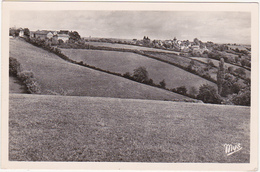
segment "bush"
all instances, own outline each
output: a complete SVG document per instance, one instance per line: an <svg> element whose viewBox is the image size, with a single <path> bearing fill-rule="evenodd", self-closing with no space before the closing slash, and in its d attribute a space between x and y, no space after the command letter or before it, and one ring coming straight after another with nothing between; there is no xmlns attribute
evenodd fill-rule
<svg viewBox="0 0 260 172"><path fill-rule="evenodd" d="M23 82L24 82L29 79L32 79L34 77L34 73L31 71L21 71L23 72L19 73L19 79Z"/></svg>
<svg viewBox="0 0 260 172"><path fill-rule="evenodd" d="M18 74L21 70L20 64L17 60L17 59L10 57L9 60L9 74L13 76L17 76Z"/></svg>
<svg viewBox="0 0 260 172"><path fill-rule="evenodd" d="M241 90L238 94L233 96L232 101L235 105L239 105L250 106L251 102L250 104L251 100L251 94L250 90Z"/></svg>
<svg viewBox="0 0 260 172"><path fill-rule="evenodd" d="M166 86L165 80L164 79L159 83L161 88L165 88Z"/></svg>
<svg viewBox="0 0 260 172"><path fill-rule="evenodd" d="M18 77L26 86L28 91L33 94L40 94L41 92L40 85L39 85L34 77L34 73L31 71L23 71L19 73Z"/></svg>
<svg viewBox="0 0 260 172"><path fill-rule="evenodd" d="M206 103L220 104L221 103L221 99L219 95L217 93L216 89L214 87L207 84L202 85L199 89L199 93L197 97L200 101L201 100Z"/></svg>
<svg viewBox="0 0 260 172"><path fill-rule="evenodd" d="M177 92L183 95L186 95L187 91L186 87L185 86L181 86L176 88L176 92Z"/></svg>

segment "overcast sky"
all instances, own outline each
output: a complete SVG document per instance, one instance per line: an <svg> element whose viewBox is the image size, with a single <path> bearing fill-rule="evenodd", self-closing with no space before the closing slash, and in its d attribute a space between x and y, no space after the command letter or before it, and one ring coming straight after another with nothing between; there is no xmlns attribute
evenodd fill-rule
<svg viewBox="0 0 260 172"><path fill-rule="evenodd" d="M191 40L197 38L203 41L212 41L218 43L235 43L250 44L251 40L251 14L243 12L184 12L140 11L141 12L133 11L43 11L16 11L11 13L10 27L27 27L32 31L45 29L50 30L62 30L62 29L74 31L78 31L81 36L86 37L90 36L94 37L142 39L145 36L149 36L150 39L172 39L175 37L181 40Z"/></svg>

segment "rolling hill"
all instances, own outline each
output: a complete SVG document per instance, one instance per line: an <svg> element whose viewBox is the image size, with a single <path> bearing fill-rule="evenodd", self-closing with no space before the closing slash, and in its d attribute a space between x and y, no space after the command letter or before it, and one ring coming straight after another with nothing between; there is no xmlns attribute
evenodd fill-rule
<svg viewBox="0 0 260 172"><path fill-rule="evenodd" d="M224 64L226 68L231 67L233 67L234 70L238 69L236 68L241 68L241 67L228 63L224 63ZM207 58L201 57L192 57L190 58L195 59L203 62L207 62ZM246 76L247 78L251 78L251 71L247 70L248 69L242 68L245 69ZM215 66L219 66L219 60L211 59L210 59L213 63Z"/></svg>
<svg viewBox="0 0 260 172"><path fill-rule="evenodd" d="M217 85L205 79L184 70L172 65L153 59L137 54L128 52L108 51L99 50L77 49L61 49L63 54L74 60L78 62L83 61L83 62L96 67L110 71L123 74L127 72L133 73L133 70L141 66L143 66L148 70L149 78L153 79L154 83L159 84L164 78L166 85L166 87L170 89L182 86L185 86L188 90L192 87L194 87L198 90L201 85L206 84L215 86ZM189 65L190 59L183 58L178 60L182 62L186 61Z"/></svg>
<svg viewBox="0 0 260 172"><path fill-rule="evenodd" d="M86 42L86 44L96 46L101 46L115 48L122 48L126 49L139 50L147 51L162 52L168 53L179 54L179 52L167 50L160 49L154 48L145 47L132 45L122 44L111 43L101 42Z"/></svg>
<svg viewBox="0 0 260 172"><path fill-rule="evenodd" d="M9 127L9 160L14 161L78 161L133 162L190 162L233 163L248 163L250 159L250 107L190 103L148 100L87 97L19 94L10 94ZM235 144L240 143L243 149L229 156L225 152L224 144Z"/></svg>
<svg viewBox="0 0 260 172"><path fill-rule="evenodd" d="M91 69L70 63L63 60L54 54L32 45L20 39L10 39L10 57L16 58L21 64L22 70L31 71L34 73L36 79L40 85L42 94L58 94L76 96L86 96L109 97L126 98L149 99L163 100L182 99L186 99L187 97L164 90L135 82L127 79Z"/></svg>

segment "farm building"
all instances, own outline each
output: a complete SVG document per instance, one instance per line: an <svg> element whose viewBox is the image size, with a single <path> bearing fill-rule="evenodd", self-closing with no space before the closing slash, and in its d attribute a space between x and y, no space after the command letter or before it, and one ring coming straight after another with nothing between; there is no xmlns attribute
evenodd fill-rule
<svg viewBox="0 0 260 172"><path fill-rule="evenodd" d="M44 40L47 39L51 39L53 38L58 40L60 39L64 41L65 42L69 40L69 31L66 31L62 30L58 32L56 31L40 30L32 32L30 34L31 39L32 38L36 38Z"/></svg>
<svg viewBox="0 0 260 172"><path fill-rule="evenodd" d="M43 40L46 39L50 39L55 35L53 34L58 33L56 31L52 31L42 30L41 31L39 30L34 32L32 32L34 31L30 32L30 37L34 38L43 39Z"/></svg>
<svg viewBox="0 0 260 172"><path fill-rule="evenodd" d="M13 28L9 28L9 35L15 37L16 36L23 37L24 35L24 29L20 28L16 29L14 26Z"/></svg>
<svg viewBox="0 0 260 172"><path fill-rule="evenodd" d="M58 33L57 36L58 41L59 40L63 40L63 42L65 42L69 40L69 35L67 34L62 34Z"/></svg>

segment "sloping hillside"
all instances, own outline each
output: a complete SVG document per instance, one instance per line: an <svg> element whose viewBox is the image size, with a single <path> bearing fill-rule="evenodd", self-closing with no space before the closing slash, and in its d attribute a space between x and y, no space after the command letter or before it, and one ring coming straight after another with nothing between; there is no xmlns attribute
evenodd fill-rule
<svg viewBox="0 0 260 172"><path fill-rule="evenodd" d="M35 77L41 86L42 94L58 94L78 96L87 96L108 97L127 98L150 99L166 100L179 99L186 99L187 97L164 90L142 84L119 77L115 76L70 63L63 60L57 56L42 49L34 46L22 40L16 39L10 39L10 57L16 58L21 64L23 70L32 71L35 75Z"/></svg>
<svg viewBox="0 0 260 172"><path fill-rule="evenodd" d="M97 46L101 46L115 48L133 49L136 50L151 51L158 52L164 52L168 53L179 54L179 52L168 50L159 49L155 48L145 47L132 45L122 44L113 43L99 42L87 42L85 43L90 45Z"/></svg>
<svg viewBox="0 0 260 172"><path fill-rule="evenodd" d="M250 107L219 105L145 100L88 97L62 96L30 95L10 94L10 101L9 124L9 146L10 152L9 157L11 161L97 161L130 162L210 162L233 163L245 163L249 162L250 144L250 136L249 132L250 128ZM243 149L229 156L225 152L224 144L236 144L239 143Z"/></svg>
<svg viewBox="0 0 260 172"><path fill-rule="evenodd" d="M217 85L203 78L172 65L153 59L140 55L133 53L128 52L108 51L99 50L77 49L62 49L63 54L74 60L78 62L82 61L87 64L95 66L102 69L123 74L127 72L133 73L133 70L141 66L145 66L149 74L149 78L153 79L154 83L159 84L164 78L167 88L173 88L185 86L189 91L190 87L194 87L198 89L203 84L207 84L215 86ZM184 62L185 59L182 58ZM190 61L189 59L188 65Z"/></svg>

